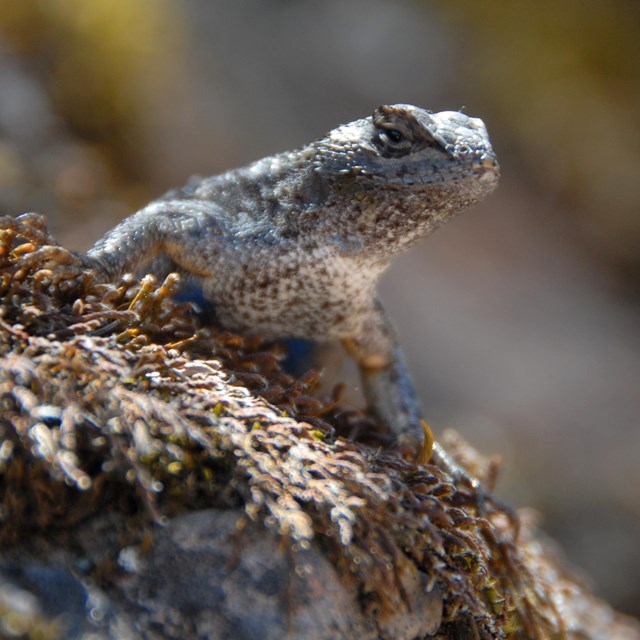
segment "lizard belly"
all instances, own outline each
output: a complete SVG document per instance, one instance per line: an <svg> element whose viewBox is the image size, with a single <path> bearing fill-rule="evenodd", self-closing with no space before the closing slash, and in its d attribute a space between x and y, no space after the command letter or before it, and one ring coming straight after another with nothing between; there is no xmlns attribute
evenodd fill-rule
<svg viewBox="0 0 640 640"><path fill-rule="evenodd" d="M370 309L374 295L375 275L350 258L330 254L326 248L318 248L307 252L288 253L264 262L257 253L253 259L225 261L224 277L213 277L204 282L204 295L215 304L217 317L222 325L231 330L259 334L268 338L297 337L313 339L342 339L357 335Z"/></svg>

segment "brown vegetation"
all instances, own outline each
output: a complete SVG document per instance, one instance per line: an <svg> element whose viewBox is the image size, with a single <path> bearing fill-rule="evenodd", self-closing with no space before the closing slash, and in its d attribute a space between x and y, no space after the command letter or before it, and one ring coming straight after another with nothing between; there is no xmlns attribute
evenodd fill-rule
<svg viewBox="0 0 640 640"><path fill-rule="evenodd" d="M318 376L312 373L296 381L281 369L282 352L200 324L190 306L172 301L179 280L172 274L160 285L150 275L139 281L128 275L115 284L97 284L72 253L54 244L39 215L0 221L0 536L4 556L46 540L50 550L65 545L65 533L101 514L115 512L123 516L122 535L112 554L114 559L125 545L148 544L154 528L189 510L242 508L246 521L263 524L292 549L320 545L345 584L358 589L362 611L378 620L411 608L412 597L405 589L418 574L427 590L440 590L443 606L441 638L636 638L640 635L565 573L535 529L532 517L520 518L433 465L419 466L385 449L366 416L341 405L339 389L325 402L308 395ZM485 480L493 469L462 443L451 441L454 456ZM92 579L115 590L116 561L95 569Z"/></svg>

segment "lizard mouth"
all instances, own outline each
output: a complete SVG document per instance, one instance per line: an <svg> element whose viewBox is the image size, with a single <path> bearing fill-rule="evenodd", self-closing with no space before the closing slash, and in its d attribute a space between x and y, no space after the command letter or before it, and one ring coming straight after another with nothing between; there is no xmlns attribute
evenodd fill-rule
<svg viewBox="0 0 640 640"><path fill-rule="evenodd" d="M392 186L413 187L419 189L425 185L431 185L445 187L449 184L462 186L462 182L481 182L487 184L497 183L500 173L499 165L493 153L486 150L482 153L469 153L461 157L454 163L448 158L437 160L427 160L409 161L405 163L397 163L395 167L386 167L382 166L370 172L369 176L378 184L382 183ZM363 177L369 172L362 172Z"/></svg>
<svg viewBox="0 0 640 640"><path fill-rule="evenodd" d="M497 183L500 176L500 170L496 160L488 158L483 160L474 162L454 168L447 168L443 170L433 167L429 173L411 172L406 172L395 175L376 175L372 176L376 182L382 182L389 185L394 185L419 188L425 185L431 185L444 187L449 184L459 184L466 181L480 182L488 184Z"/></svg>

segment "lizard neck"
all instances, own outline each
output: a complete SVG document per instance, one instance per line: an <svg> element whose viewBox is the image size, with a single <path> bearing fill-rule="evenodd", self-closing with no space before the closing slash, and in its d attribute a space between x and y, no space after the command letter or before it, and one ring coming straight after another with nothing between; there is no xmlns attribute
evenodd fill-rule
<svg viewBox="0 0 640 640"><path fill-rule="evenodd" d="M446 190L436 185L429 189L413 190L404 186L396 186L383 182L355 180L352 174L326 174L306 167L303 172L299 172L296 177L301 190L294 190L305 195L291 210L291 220L301 238L325 245L329 244L340 245L346 253L352 255L361 254L363 259L387 266L394 255L401 253L420 239L428 235L466 208L466 204L452 203Z"/></svg>

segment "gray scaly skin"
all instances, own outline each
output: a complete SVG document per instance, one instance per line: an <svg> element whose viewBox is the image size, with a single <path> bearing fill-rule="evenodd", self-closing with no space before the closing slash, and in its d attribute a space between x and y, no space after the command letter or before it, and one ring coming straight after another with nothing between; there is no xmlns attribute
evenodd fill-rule
<svg viewBox="0 0 640 640"><path fill-rule="evenodd" d="M270 338L294 337L341 341L359 366L369 408L402 447L416 447L423 439L419 404L398 342L376 292L376 284L393 257L493 191L500 173L483 121L457 112L433 113L412 105L394 105L377 108L371 116L339 127L300 150L278 154L214 177L197 180L156 200L115 227L87 253L86 263L108 281L149 261L155 254L164 253L182 270L201 279L205 297L213 303L220 323L228 329Z"/></svg>

